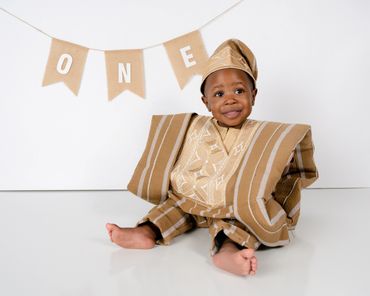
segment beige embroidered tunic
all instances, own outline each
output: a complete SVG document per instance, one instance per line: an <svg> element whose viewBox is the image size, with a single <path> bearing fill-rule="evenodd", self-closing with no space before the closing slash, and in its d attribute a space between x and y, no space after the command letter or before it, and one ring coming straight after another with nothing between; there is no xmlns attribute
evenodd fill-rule
<svg viewBox="0 0 370 296"><path fill-rule="evenodd" d="M246 120L240 129L223 127L219 126L216 120L209 117L196 117L190 126L184 142L184 146L171 174L171 184L173 193L180 198L185 198L188 206L192 205L189 211L193 214L203 215L206 207L207 212L217 209L228 207L232 205L232 192L227 192L226 185L235 172L250 141L258 126L257 122L250 120ZM196 207L196 205L201 205L201 207Z"/></svg>

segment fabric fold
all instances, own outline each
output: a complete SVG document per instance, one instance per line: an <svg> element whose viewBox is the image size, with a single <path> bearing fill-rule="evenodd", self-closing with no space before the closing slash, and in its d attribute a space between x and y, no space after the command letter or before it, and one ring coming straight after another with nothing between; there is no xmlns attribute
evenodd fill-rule
<svg viewBox="0 0 370 296"><path fill-rule="evenodd" d="M256 130L252 134L238 167L228 180L225 188L226 194L232 198L232 204L224 208L220 207L212 209L202 208L204 215L215 218L234 217L246 226L248 230L263 244L269 246L285 245L289 242L289 230L294 229L299 217L300 209L300 195L301 189L310 185L319 177L313 158L314 148L312 142L310 125L291 124L263 121L254 121ZM193 114L180 114L176 115L153 116L147 144L143 154L128 185L128 190L140 197L154 204L159 204L168 198L168 194L175 195L170 189L170 173L181 150L188 127L195 117L199 121L209 117ZM194 212L197 206L195 201L183 202L181 207L188 212Z"/></svg>

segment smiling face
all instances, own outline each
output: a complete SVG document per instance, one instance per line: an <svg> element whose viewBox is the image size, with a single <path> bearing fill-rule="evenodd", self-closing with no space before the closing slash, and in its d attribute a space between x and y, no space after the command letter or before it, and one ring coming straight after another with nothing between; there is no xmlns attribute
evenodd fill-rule
<svg viewBox="0 0 370 296"><path fill-rule="evenodd" d="M208 76L206 79L204 87L204 94L202 99L208 110L218 122L221 126L232 127L240 126L250 114L252 110L257 92L257 89L254 88L253 83L249 77L243 70L228 68L216 71Z"/></svg>

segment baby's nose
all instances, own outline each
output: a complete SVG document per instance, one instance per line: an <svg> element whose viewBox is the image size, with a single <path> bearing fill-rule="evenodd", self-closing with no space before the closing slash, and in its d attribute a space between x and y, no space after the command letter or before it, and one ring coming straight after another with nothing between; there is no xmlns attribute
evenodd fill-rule
<svg viewBox="0 0 370 296"><path fill-rule="evenodd" d="M234 104L236 102L235 98L235 94L233 93L229 93L231 94L227 94L225 97L225 103L228 104Z"/></svg>

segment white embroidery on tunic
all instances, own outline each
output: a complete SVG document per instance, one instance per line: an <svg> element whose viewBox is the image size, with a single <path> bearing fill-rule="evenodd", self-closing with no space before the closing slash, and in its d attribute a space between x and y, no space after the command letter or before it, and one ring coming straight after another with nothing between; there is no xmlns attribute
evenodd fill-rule
<svg viewBox="0 0 370 296"><path fill-rule="evenodd" d="M233 148L234 154L235 155L236 155L242 151L243 149L243 143L241 143L239 144Z"/></svg>
<svg viewBox="0 0 370 296"><path fill-rule="evenodd" d="M226 193L226 186L230 178L237 168L242 156L248 145L249 138L248 129L249 131L248 123L244 123L240 131L234 130L232 135L236 136L228 154L218 129L215 124L210 117L199 116L193 122L189 128L182 151L171 174L171 185L174 192L179 195L192 200L201 205L205 206L210 210L215 207L226 206L226 196L233 196Z"/></svg>

